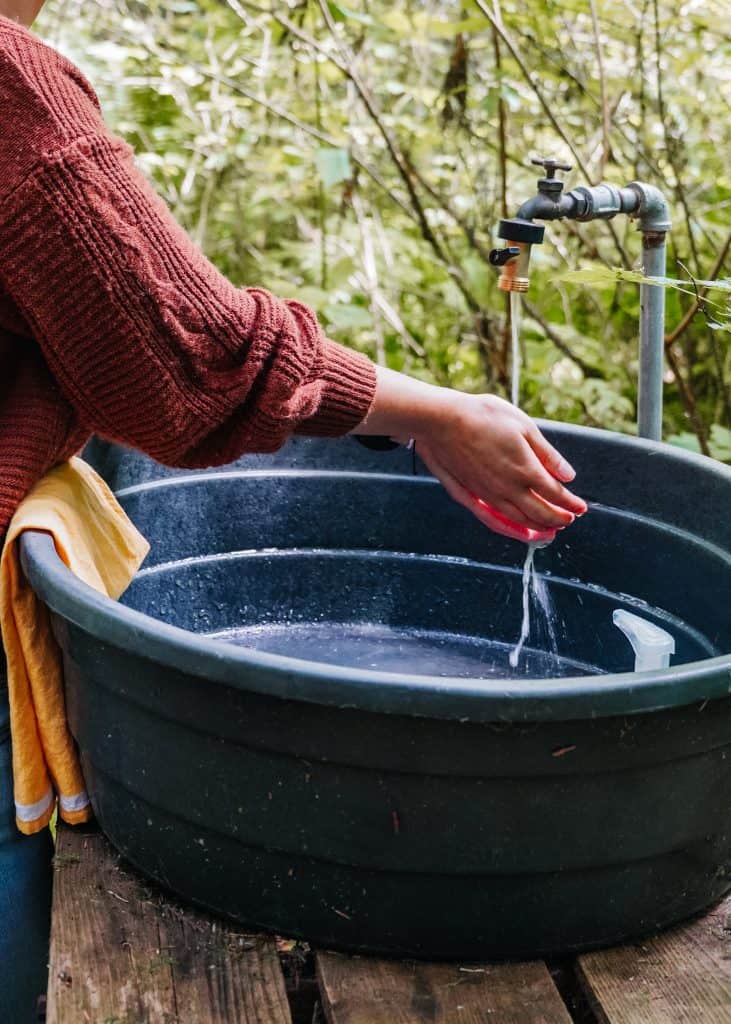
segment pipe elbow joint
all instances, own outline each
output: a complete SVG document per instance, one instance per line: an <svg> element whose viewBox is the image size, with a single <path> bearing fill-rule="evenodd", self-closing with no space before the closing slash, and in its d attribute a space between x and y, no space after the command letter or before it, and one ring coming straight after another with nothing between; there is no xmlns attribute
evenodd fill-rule
<svg viewBox="0 0 731 1024"><path fill-rule="evenodd" d="M668 232L672 225L670 214L669 205L663 193L656 186L641 182L630 182L627 188L633 192L637 198L637 206L633 214L638 220L639 230L643 232Z"/></svg>

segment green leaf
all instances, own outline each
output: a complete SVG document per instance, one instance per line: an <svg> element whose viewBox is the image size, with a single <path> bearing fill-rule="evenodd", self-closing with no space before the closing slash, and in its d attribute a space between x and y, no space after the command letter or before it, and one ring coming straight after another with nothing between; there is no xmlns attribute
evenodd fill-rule
<svg viewBox="0 0 731 1024"><path fill-rule="evenodd" d="M352 177L352 170L348 151L344 149L332 148L321 148L316 151L315 158L318 171L324 186L330 188Z"/></svg>
<svg viewBox="0 0 731 1024"><path fill-rule="evenodd" d="M641 272L627 271L622 268L605 266L597 264L579 270L567 272L561 275L559 279L568 283L595 286L612 286L621 281L633 281L639 284L643 279Z"/></svg>
<svg viewBox="0 0 731 1024"><path fill-rule="evenodd" d="M594 285L609 285L620 281L634 283L654 285L674 289L689 294L695 295L692 281L684 279L676 279L662 276L652 277L644 275L641 271L632 271L617 267L609 267L597 265L578 270L565 272L559 279L568 283ZM695 279L695 284L699 287L731 293L731 280L725 279L709 280Z"/></svg>
<svg viewBox="0 0 731 1024"><path fill-rule="evenodd" d="M477 32L486 32L489 28L489 22L482 16L473 16L455 21L433 17L423 11L417 11L409 15L395 7L382 15L382 23L394 32L403 36L416 34L435 38L450 39L460 34L467 34Z"/></svg>
<svg viewBox="0 0 731 1024"><path fill-rule="evenodd" d="M708 441L709 451L714 458L724 462L731 462L731 430L718 424L712 424ZM667 438L669 443L696 453L701 451L697 437L689 432L681 432Z"/></svg>
<svg viewBox="0 0 731 1024"><path fill-rule="evenodd" d="M299 301L313 308L316 312L325 305L330 297L328 292L314 285L308 285L297 288L293 295Z"/></svg>
<svg viewBox="0 0 731 1024"><path fill-rule="evenodd" d="M394 8L383 14L381 20L384 25L399 35L407 35L413 31L413 22L404 12Z"/></svg>
<svg viewBox="0 0 731 1024"><path fill-rule="evenodd" d="M353 304L339 303L329 305L324 308L323 314L332 326L346 329L372 327L372 319L370 311L365 307Z"/></svg>
<svg viewBox="0 0 731 1024"><path fill-rule="evenodd" d="M328 280L330 289L344 289L348 287L349 281L357 268L352 257L344 256L329 265L328 272Z"/></svg>
<svg viewBox="0 0 731 1024"><path fill-rule="evenodd" d="M341 5L328 0L328 7L333 18L337 22L341 22L347 20L353 20L365 25L373 25L373 19L367 14L355 11Z"/></svg>
<svg viewBox="0 0 731 1024"><path fill-rule="evenodd" d="M668 443L696 453L700 453L700 447L697 436L689 432L682 432L677 434L672 435L667 438Z"/></svg>
<svg viewBox="0 0 731 1024"><path fill-rule="evenodd" d="M519 92L511 85L507 81L502 81L499 87L500 94L510 110L517 113L521 106L521 97Z"/></svg>
<svg viewBox="0 0 731 1024"><path fill-rule="evenodd" d="M710 431L709 446L712 455L719 460L726 462L731 462L731 430L719 424L713 424Z"/></svg>
<svg viewBox="0 0 731 1024"><path fill-rule="evenodd" d="M493 117L498 112L498 108L500 95L500 89L496 86L490 86L486 94L481 102L481 106L485 111L489 117Z"/></svg>
<svg viewBox="0 0 731 1024"><path fill-rule="evenodd" d="M429 35L440 38L452 38L460 34L467 34L477 32L484 32L489 28L489 24L484 17L475 16L452 22L429 17L424 26Z"/></svg>

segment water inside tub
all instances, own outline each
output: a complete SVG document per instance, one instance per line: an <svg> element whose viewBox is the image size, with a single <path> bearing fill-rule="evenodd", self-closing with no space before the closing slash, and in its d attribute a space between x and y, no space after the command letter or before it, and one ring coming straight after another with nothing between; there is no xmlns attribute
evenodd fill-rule
<svg viewBox="0 0 731 1024"><path fill-rule="evenodd" d="M597 674L603 671L599 667L549 651L524 646L519 662L513 667L510 662L512 645L487 638L463 635L436 630L404 628L361 622L288 622L261 624L222 631L212 636L240 646L317 662L358 669L398 672L457 678L511 678L518 677L551 678Z"/></svg>

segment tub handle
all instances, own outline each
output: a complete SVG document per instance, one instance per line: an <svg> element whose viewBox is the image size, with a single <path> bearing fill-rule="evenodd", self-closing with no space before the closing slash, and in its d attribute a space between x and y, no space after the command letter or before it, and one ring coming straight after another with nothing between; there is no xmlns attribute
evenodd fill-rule
<svg viewBox="0 0 731 1024"><path fill-rule="evenodd" d="M634 671L644 671L666 668L670 665L670 656L675 653L675 639L670 633L646 619L622 609L614 609L613 614L613 622L622 631L629 641L635 654Z"/></svg>

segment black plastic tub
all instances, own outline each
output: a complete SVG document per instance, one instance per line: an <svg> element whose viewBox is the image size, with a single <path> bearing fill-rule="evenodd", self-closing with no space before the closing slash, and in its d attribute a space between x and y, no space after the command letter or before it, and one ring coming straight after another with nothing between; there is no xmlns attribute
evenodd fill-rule
<svg viewBox="0 0 731 1024"><path fill-rule="evenodd" d="M111 481L132 484L120 492L122 503L152 543L152 554L120 606L100 597L69 574L44 535L26 537L23 562L33 586L50 607L65 659L69 716L97 816L112 841L138 868L185 897L255 928L301 937L323 946L429 958L528 957L598 946L639 936L699 911L728 891L731 862L731 469L679 450L598 431L554 425L546 431L581 471L576 489L593 504L590 513L535 558L556 610L557 678L535 677L541 653L527 653L517 678L498 677L520 629L523 546L493 535L457 505L403 452L375 455L352 442L302 442L228 472L148 479L162 471L136 456L95 453ZM666 670L633 674L631 649L611 621L615 607L624 607L661 625L676 637L676 656ZM545 649L549 635L540 618L528 646ZM220 638L237 632L245 647ZM423 674L431 663L449 675Z"/></svg>

